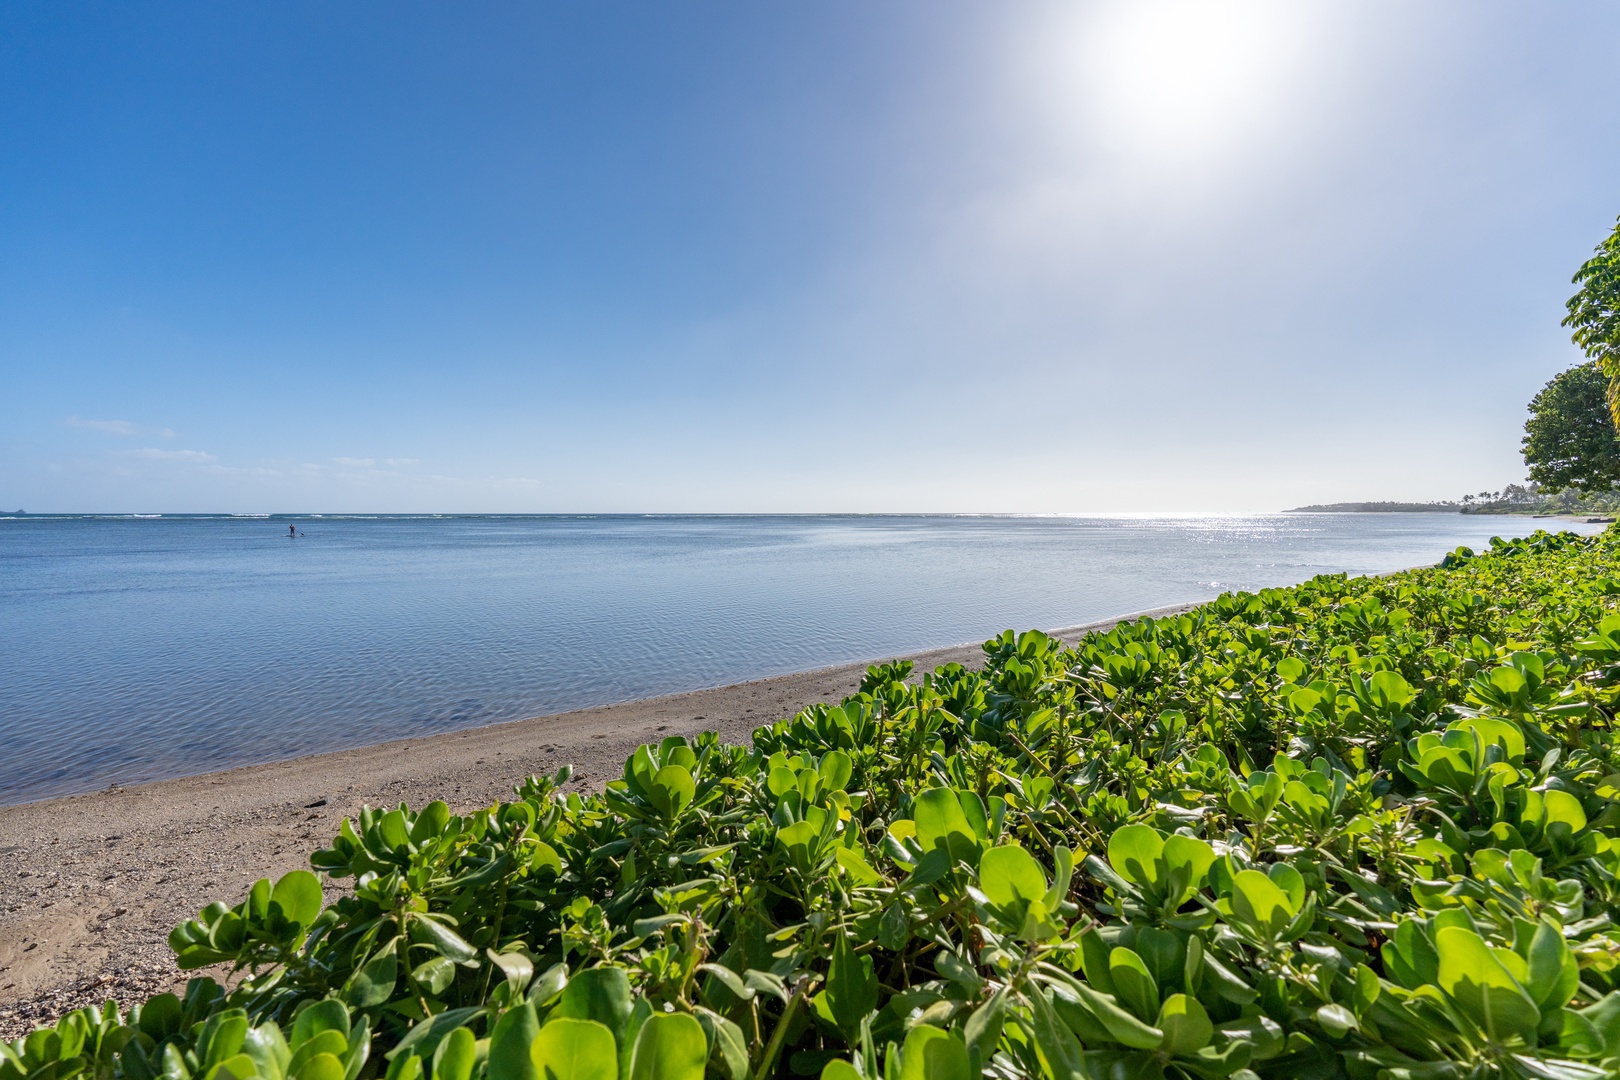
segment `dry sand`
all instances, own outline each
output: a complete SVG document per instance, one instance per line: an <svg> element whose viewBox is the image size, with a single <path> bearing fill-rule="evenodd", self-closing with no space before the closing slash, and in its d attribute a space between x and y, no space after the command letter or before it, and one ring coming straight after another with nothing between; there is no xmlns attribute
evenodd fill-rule
<svg viewBox="0 0 1620 1080"><path fill-rule="evenodd" d="M550 774L566 763L575 766L570 788L595 790L622 773L623 762L638 744L713 729L728 743L746 743L755 728L822 701L836 701L856 691L865 662L357 749L0 809L0 1039L13 1039L73 1008L113 999L126 1006L147 995L184 985L165 940L171 928L217 898L236 904L254 880L307 866L308 855L335 835L339 822L365 805L422 804L442 798L458 813L490 805L530 774ZM983 656L976 643L914 654L919 672L952 661L976 666ZM1068 640L1118 620L1055 631ZM1162 615L1187 610L1182 606L1142 614Z"/></svg>

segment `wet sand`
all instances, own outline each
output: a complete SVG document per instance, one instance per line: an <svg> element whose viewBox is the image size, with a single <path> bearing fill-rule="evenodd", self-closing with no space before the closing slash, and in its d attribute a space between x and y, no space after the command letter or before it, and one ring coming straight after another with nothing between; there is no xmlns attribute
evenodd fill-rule
<svg viewBox="0 0 1620 1080"><path fill-rule="evenodd" d="M236 904L254 880L307 866L308 855L334 835L343 816L355 816L363 805L423 804L441 798L460 813L504 799L523 778L574 765L570 789L595 790L622 773L623 761L638 745L670 736L716 730L725 743L747 743L754 729L822 701L836 701L855 692L868 661L720 687L564 713L452 733L9 807L0 808L0 1039L12 1039L72 1008L114 1000L125 1006L147 995L184 984L165 941L171 928L216 899ZM920 672L952 661L976 667L984 654L974 643L911 655ZM1054 631L1068 641L1120 619ZM1163 615L1188 610L1186 605L1137 614Z"/></svg>

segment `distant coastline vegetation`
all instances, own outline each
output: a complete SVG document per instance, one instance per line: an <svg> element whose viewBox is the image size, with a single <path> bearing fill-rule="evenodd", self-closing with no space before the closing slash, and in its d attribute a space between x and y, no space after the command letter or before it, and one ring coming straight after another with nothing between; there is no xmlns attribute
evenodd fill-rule
<svg viewBox="0 0 1620 1080"><path fill-rule="evenodd" d="M1457 500L1421 502L1384 501L1346 502L1307 505L1290 509L1285 513L1457 513L1466 514L1574 516L1593 515L1612 516L1620 511L1620 491L1582 492L1570 487L1552 493L1534 482L1527 484L1510 484L1500 491L1486 491Z"/></svg>
<svg viewBox="0 0 1620 1080"><path fill-rule="evenodd" d="M1293 508L1283 512L1290 513L1410 513L1433 512L1457 512L1461 504L1451 501L1416 502L1382 501L1346 502L1323 504L1314 504Z"/></svg>

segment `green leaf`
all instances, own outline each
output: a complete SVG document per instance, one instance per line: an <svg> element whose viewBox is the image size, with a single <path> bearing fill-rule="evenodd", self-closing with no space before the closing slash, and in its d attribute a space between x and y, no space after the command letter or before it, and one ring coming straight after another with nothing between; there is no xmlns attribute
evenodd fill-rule
<svg viewBox="0 0 1620 1080"><path fill-rule="evenodd" d="M983 980L974 968L953 952L942 949L935 952L933 962L936 970L946 979L964 987L971 993L976 995L983 986Z"/></svg>
<svg viewBox="0 0 1620 1080"><path fill-rule="evenodd" d="M211 1067L238 1054L241 1049L248 1030L248 1020L244 1011L231 1009L228 1013L216 1014L205 1023L197 1039L196 1050L205 1067ZM60 1056L65 1059L77 1056L77 1052L70 1047L64 1047L68 1052Z"/></svg>
<svg viewBox="0 0 1620 1080"><path fill-rule="evenodd" d="M731 1020L711 1010L699 1007L696 1016L704 1030L711 1048L711 1057L717 1056L730 1080L747 1080L750 1074L750 1065L747 1039L740 1027Z"/></svg>
<svg viewBox="0 0 1620 1080"><path fill-rule="evenodd" d="M1355 1014L1342 1005L1330 1003L1321 1006L1317 1009L1315 1015L1317 1022L1331 1038L1343 1038L1350 1030L1360 1030L1360 1024Z"/></svg>
<svg viewBox="0 0 1620 1080"><path fill-rule="evenodd" d="M477 949L444 924L426 917L418 916L412 920L411 925L421 931L422 935L428 939L428 943L446 958L459 963L471 960L478 956Z"/></svg>
<svg viewBox="0 0 1620 1080"><path fill-rule="evenodd" d="M955 791L944 787L936 787L923 792L916 797L913 808L918 842L925 852L944 848L953 862L963 861L973 865L977 862L978 844Z"/></svg>
<svg viewBox="0 0 1620 1080"><path fill-rule="evenodd" d="M397 983L398 964L394 946L391 941L351 977L345 990L345 998L350 1006L357 1008L369 1008L386 1003L392 996Z"/></svg>
<svg viewBox="0 0 1620 1080"><path fill-rule="evenodd" d="M436 995L442 993L453 981L455 974L455 964L448 957L436 956L418 965L411 973L413 979L430 993Z"/></svg>
<svg viewBox="0 0 1620 1080"><path fill-rule="evenodd" d="M672 764L659 769L654 776L648 792L648 798L666 819L674 819L692 800L695 794L695 783L690 771L682 765Z"/></svg>
<svg viewBox="0 0 1620 1080"><path fill-rule="evenodd" d="M254 1061L257 1075L268 1078L283 1077L292 1054L279 1025L271 1021L250 1029L245 1035L241 1051Z"/></svg>
<svg viewBox="0 0 1620 1080"><path fill-rule="evenodd" d="M1050 888L1041 901L1048 911L1055 911L1065 900L1071 885L1074 865L1073 851L1065 845L1060 844L1055 847L1053 854L1055 858L1054 878Z"/></svg>
<svg viewBox="0 0 1620 1080"><path fill-rule="evenodd" d="M1048 887L1044 874L1035 859L1021 847L1014 845L992 847L981 856L979 871L979 886L992 903L1004 907L1012 907L1020 901L1027 902L1043 899Z"/></svg>
<svg viewBox="0 0 1620 1080"><path fill-rule="evenodd" d="M496 1023L490 1037L487 1065L487 1080L543 1080L530 1053L530 1049L540 1031L536 1010L531 1003L525 1003L508 1010Z"/></svg>
<svg viewBox="0 0 1620 1080"><path fill-rule="evenodd" d="M1432 941L1418 919L1405 917L1398 924L1392 940L1385 942L1380 951L1386 969L1399 984L1409 989L1415 989L1425 984L1435 982L1438 976L1438 957Z"/></svg>
<svg viewBox="0 0 1620 1080"><path fill-rule="evenodd" d="M883 879L866 861L858 849L840 845L835 847L834 854L837 862L848 874L853 885L860 886L882 885Z"/></svg>
<svg viewBox="0 0 1620 1080"><path fill-rule="evenodd" d="M910 1030L903 1045L899 1080L971 1080L968 1051L965 1044L952 1034L927 1025L918 1025Z"/></svg>
<svg viewBox="0 0 1620 1080"><path fill-rule="evenodd" d="M841 1059L834 1059L827 1062L820 1075L820 1080L866 1080L858 1070L849 1062Z"/></svg>
<svg viewBox="0 0 1620 1080"><path fill-rule="evenodd" d="M755 991L746 984L742 976L724 965L712 963L702 963L697 966L697 970L712 976L726 991L741 1001L751 1000L755 995Z"/></svg>
<svg viewBox="0 0 1620 1080"><path fill-rule="evenodd" d="M1543 793L1547 816L1547 825L1559 822L1569 825L1571 832L1578 832L1586 827L1587 819L1580 801L1570 793L1559 789L1550 789Z"/></svg>
<svg viewBox="0 0 1620 1080"><path fill-rule="evenodd" d="M963 1028L963 1037L970 1050L978 1049L980 1061L987 1061L992 1056L999 1041L1008 1008L1009 990L1004 987L996 992L988 1001L972 1012Z"/></svg>
<svg viewBox="0 0 1620 1080"><path fill-rule="evenodd" d="M1109 960L1110 948L1095 927L1091 926L1082 931L1080 936L1082 969L1087 981L1097 990L1106 994L1113 994L1115 988L1109 973Z"/></svg>
<svg viewBox="0 0 1620 1080"><path fill-rule="evenodd" d="M846 789L853 772L853 762L849 755L840 750L830 750L822 757L818 770L825 787L831 791Z"/></svg>
<svg viewBox="0 0 1620 1080"><path fill-rule="evenodd" d="M552 846L543 841L529 838L525 843L529 850L528 865L531 872L536 873L543 869L549 869L554 875L561 875L563 868L561 857Z"/></svg>
<svg viewBox="0 0 1620 1080"><path fill-rule="evenodd" d="M1550 1041L1566 1054L1584 1057L1600 1057L1606 1052L1603 1038L1594 1025L1578 1012L1564 1008L1551 1011L1544 1019L1539 1034L1544 1044Z"/></svg>
<svg viewBox="0 0 1620 1080"><path fill-rule="evenodd" d="M632 933L637 937L650 937L659 932L668 926L689 921L689 916L681 913L669 913L636 920L631 925Z"/></svg>
<svg viewBox="0 0 1620 1080"><path fill-rule="evenodd" d="M1296 913L1287 896L1267 875L1255 870L1241 870L1233 879L1232 903L1235 916L1267 936L1275 936L1290 923Z"/></svg>
<svg viewBox="0 0 1620 1080"><path fill-rule="evenodd" d="M785 1004L790 1000L790 995L781 976L774 973L750 968L743 973L744 985L755 992L773 995Z"/></svg>
<svg viewBox="0 0 1620 1080"><path fill-rule="evenodd" d="M1527 962L1528 980L1525 988L1543 1013L1564 1007L1574 995L1579 986L1579 965L1566 944L1561 930L1544 917L1538 924L1529 946Z"/></svg>
<svg viewBox="0 0 1620 1080"><path fill-rule="evenodd" d="M1477 933L1455 926L1444 926L1435 933L1435 942L1439 957L1438 985L1480 1028L1499 1041L1515 1036L1531 1040L1540 1022L1540 1013L1532 1000Z"/></svg>
<svg viewBox="0 0 1620 1080"><path fill-rule="evenodd" d="M1373 674L1368 683L1369 693L1374 702L1383 708L1399 709L1410 703L1416 696L1410 685L1398 672L1390 670L1381 670Z"/></svg>
<svg viewBox="0 0 1620 1080"><path fill-rule="evenodd" d="M645 1020L636 1038L628 1080L703 1080L708 1056L708 1048L702 1027L692 1016L682 1013L655 1013Z"/></svg>
<svg viewBox="0 0 1620 1080"><path fill-rule="evenodd" d="M1108 1028L1102 1024L1095 1014L1081 1002L1079 994L1070 984L1054 983L1049 986L1051 1006L1056 1015L1077 1038L1083 1047L1107 1046L1116 1042Z"/></svg>
<svg viewBox="0 0 1620 1080"><path fill-rule="evenodd" d="M564 991L568 981L568 969L566 963L556 963L543 972L529 985L526 998L537 1005L544 1005Z"/></svg>
<svg viewBox="0 0 1620 1080"><path fill-rule="evenodd" d="M1033 1034L1037 1045L1051 1069L1054 1080L1089 1080L1080 1045L1069 1028L1058 1020L1051 1003L1039 987L1031 986L1027 993L1033 1020ZM981 1052L981 1061L989 1056Z"/></svg>
<svg viewBox="0 0 1620 1080"><path fill-rule="evenodd" d="M1159 992L1155 980L1137 953L1129 949L1116 947L1111 950L1109 961L1109 976L1115 988L1115 996L1138 1017L1145 1020L1156 1016L1160 1008Z"/></svg>
<svg viewBox="0 0 1620 1080"><path fill-rule="evenodd" d="M346 1070L339 1058L330 1054L318 1054L303 1063L291 1080L345 1080Z"/></svg>
<svg viewBox="0 0 1620 1080"><path fill-rule="evenodd" d="M1157 1025L1164 1033L1162 1047L1168 1053L1185 1055L1195 1053L1208 1044L1213 1035L1213 1026L1203 1006L1196 1000L1185 994L1178 993L1167 998L1158 1014Z"/></svg>
<svg viewBox="0 0 1620 1080"><path fill-rule="evenodd" d="M835 942L825 989L816 995L814 1001L818 1012L828 1018L849 1043L859 1040L861 1022L875 1009L879 994L879 986L871 958L856 953L847 937L839 936Z"/></svg>
<svg viewBox="0 0 1620 1080"><path fill-rule="evenodd" d="M1185 875L1185 884L1191 890L1195 890L1201 885L1217 857L1213 847L1203 840L1178 834L1172 834L1163 841L1162 856L1167 868L1171 871L1181 870Z"/></svg>
<svg viewBox="0 0 1620 1080"><path fill-rule="evenodd" d="M519 952L499 953L486 949L486 955L502 972L506 982L512 984L514 994L521 993L533 976L533 962L526 954Z"/></svg>
<svg viewBox="0 0 1620 1080"><path fill-rule="evenodd" d="M1507 761L1511 763L1522 760L1526 751L1526 743L1521 729L1510 720L1496 717L1480 716L1462 719L1448 726L1447 733L1455 731L1468 735L1467 740L1458 746L1471 754L1473 750L1472 735L1476 733L1485 748L1495 744L1502 746ZM1509 679L1517 678L1522 685L1522 677L1514 668L1499 669L1510 673Z"/></svg>
<svg viewBox="0 0 1620 1080"><path fill-rule="evenodd" d="M617 1080L619 1073L618 1055L614 1036L606 1026L595 1021L570 1018L552 1018L541 1028L530 1049L532 1061L540 1080Z"/></svg>
<svg viewBox="0 0 1620 1080"><path fill-rule="evenodd" d="M594 1021L606 1027L612 1034L621 1054L626 1054L630 1048L626 1044L628 1025L632 1009L631 990L626 970L618 967L598 967L576 973L567 984L551 1016Z"/></svg>
<svg viewBox="0 0 1620 1080"><path fill-rule="evenodd" d="M247 1080L258 1075L256 1071L256 1062L245 1054L237 1054L217 1064L204 1074L204 1080Z"/></svg>
<svg viewBox="0 0 1620 1080"><path fill-rule="evenodd" d="M1249 1048L1253 1060L1260 1061L1275 1057L1285 1049L1287 1040L1280 1026L1264 1014L1241 1020L1233 1021L1220 1025L1218 1029L1229 1041L1228 1045L1242 1045Z"/></svg>
<svg viewBox="0 0 1620 1080"><path fill-rule="evenodd" d="M958 802L973 839L981 845L988 836L989 822L984 803L976 792L970 789L957 792Z"/></svg>
<svg viewBox="0 0 1620 1080"><path fill-rule="evenodd" d="M1107 848L1109 863L1113 870L1127 881L1140 887L1151 888L1160 882L1164 840L1156 830L1144 825L1132 824L1116 830L1109 840Z"/></svg>
<svg viewBox="0 0 1620 1080"><path fill-rule="evenodd" d="M1620 991L1612 991L1596 1003L1580 1011L1580 1015L1590 1023L1603 1039L1605 1055L1611 1057L1620 1056Z"/></svg>
<svg viewBox="0 0 1620 1080"><path fill-rule="evenodd" d="M299 1012L294 1023L291 1044L295 1050L308 1040L325 1031L337 1031L346 1042L351 1029L348 1010L341 1001L331 998L315 1002Z"/></svg>
<svg viewBox="0 0 1620 1080"><path fill-rule="evenodd" d="M1273 863L1267 870L1267 877L1279 887L1287 897L1290 911L1296 913L1302 910L1307 894L1304 878L1297 869L1286 863Z"/></svg>
<svg viewBox="0 0 1620 1080"><path fill-rule="evenodd" d="M432 801L418 813L409 833L411 842L420 846L444 832L451 816L447 805L442 801Z"/></svg>
<svg viewBox="0 0 1620 1080"><path fill-rule="evenodd" d="M1204 951L1204 985L1229 1001L1240 1006L1246 1006L1258 996L1254 990L1211 952Z"/></svg>
<svg viewBox="0 0 1620 1080"><path fill-rule="evenodd" d="M400 1055L413 1052L422 1055L432 1055L443 1038L484 1013L484 1008L475 1006L446 1010L414 1025L397 1046L385 1056L394 1060Z"/></svg>
<svg viewBox="0 0 1620 1080"><path fill-rule="evenodd" d="M283 916L292 922L304 927L312 925L321 912L323 897L319 879L310 871L296 870L287 874L277 881L270 898L271 902L280 906Z"/></svg>
<svg viewBox="0 0 1620 1080"><path fill-rule="evenodd" d="M1098 1019L1116 1041L1137 1049L1157 1049L1161 1046L1164 1034L1161 1029L1143 1022L1119 1006L1113 996L1102 994L1083 984L1076 983L1071 988L1084 1006Z"/></svg>
<svg viewBox="0 0 1620 1080"><path fill-rule="evenodd" d="M178 1031L182 1016L181 1003L173 993L161 993L147 1000L140 1008L138 1027L140 1031L155 1041L159 1041Z"/></svg>
<svg viewBox="0 0 1620 1080"><path fill-rule="evenodd" d="M774 797L780 798L789 791L796 790L798 782L797 772L787 767L778 765L770 769L766 779L766 786Z"/></svg>
<svg viewBox="0 0 1620 1080"><path fill-rule="evenodd" d="M777 840L788 852L795 866L803 873L807 873L812 869L810 848L820 839L820 831L807 820L801 820L778 830Z"/></svg>
<svg viewBox="0 0 1620 1080"><path fill-rule="evenodd" d="M896 901L885 909L879 921L878 940L882 947L892 952L900 952L910 939L910 931L909 918L902 901Z"/></svg>
<svg viewBox="0 0 1620 1080"><path fill-rule="evenodd" d="M469 1080L476 1063L477 1053L476 1039L467 1027L457 1027L441 1040L433 1056L433 1080Z"/></svg>
<svg viewBox="0 0 1620 1080"><path fill-rule="evenodd" d="M1137 929L1130 949L1138 956L1161 993L1183 983L1183 973L1186 965L1185 948L1175 933L1149 926L1144 926Z"/></svg>
<svg viewBox="0 0 1620 1080"><path fill-rule="evenodd" d="M405 826L404 811L397 808L384 814L376 821L377 831L383 843L390 849L403 849L409 844L409 833Z"/></svg>

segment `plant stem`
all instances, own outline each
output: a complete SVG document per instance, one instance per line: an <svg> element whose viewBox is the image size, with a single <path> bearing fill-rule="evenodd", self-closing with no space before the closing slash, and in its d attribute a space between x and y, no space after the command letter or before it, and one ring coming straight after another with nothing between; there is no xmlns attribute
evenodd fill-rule
<svg viewBox="0 0 1620 1080"><path fill-rule="evenodd" d="M787 1035L790 1024L800 1002L816 980L808 978L799 983L784 1009L783 1015L776 1025L759 1067L755 1074L754 1080L766 1080L771 1075L775 1060Z"/></svg>

